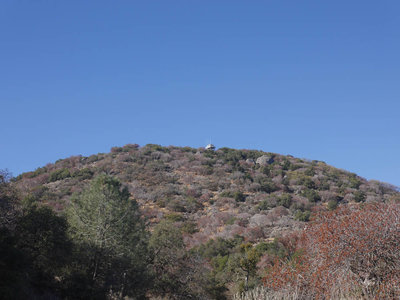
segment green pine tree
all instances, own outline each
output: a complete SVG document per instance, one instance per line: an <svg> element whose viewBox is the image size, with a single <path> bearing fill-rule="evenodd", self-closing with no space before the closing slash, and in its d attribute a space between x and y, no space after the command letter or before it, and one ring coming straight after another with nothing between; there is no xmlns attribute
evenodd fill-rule
<svg viewBox="0 0 400 300"><path fill-rule="evenodd" d="M137 202L130 198L128 190L116 178L106 175L101 175L94 179L89 187L80 194L72 197L68 213L68 217L71 227L71 234L74 240L78 242L79 263L85 270L80 270L80 274L85 273L87 281L91 284L93 293L101 291L118 297L129 296L135 296L135 299L141 298L145 293L147 278L146 262L148 234L145 229L145 225L140 213ZM88 297L100 298L93 294Z"/></svg>

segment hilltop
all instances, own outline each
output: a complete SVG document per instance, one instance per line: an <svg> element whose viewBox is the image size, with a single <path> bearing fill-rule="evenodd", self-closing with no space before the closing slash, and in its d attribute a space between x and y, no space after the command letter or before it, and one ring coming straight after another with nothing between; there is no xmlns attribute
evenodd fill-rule
<svg viewBox="0 0 400 300"><path fill-rule="evenodd" d="M369 181L350 172L333 167L321 161L296 158L292 156L254 150L240 150L221 148L216 151L186 147L164 147L152 144L141 147L135 144L129 144L122 147L113 147L110 153L99 153L88 157L78 156L62 159L30 172L21 174L14 180L26 201L36 201L49 205L60 213L66 207L72 194L80 192L95 176L104 173L117 177L128 188L132 198L138 202L142 212L152 227L163 219L173 220L184 230L186 246L190 248L218 237L226 239L241 236L247 241L254 242L269 240L300 228L313 217L314 212L334 209L338 206L348 206L363 202L383 202L400 196L395 187L376 181Z"/></svg>

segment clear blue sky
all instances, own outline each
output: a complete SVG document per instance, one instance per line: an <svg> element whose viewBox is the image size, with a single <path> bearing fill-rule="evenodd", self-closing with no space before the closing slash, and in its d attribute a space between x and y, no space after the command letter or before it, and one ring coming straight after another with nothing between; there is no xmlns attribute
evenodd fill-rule
<svg viewBox="0 0 400 300"><path fill-rule="evenodd" d="M206 145L210 137L217 147L250 148L320 160L356 173L368 179L375 179L400 185L400 1L347 0L343 1L164 1L53 1L3 0L0 4L0 168L7 168L15 175L72 155L106 152L113 146L121 146L128 143L173 145L198 147Z"/></svg>

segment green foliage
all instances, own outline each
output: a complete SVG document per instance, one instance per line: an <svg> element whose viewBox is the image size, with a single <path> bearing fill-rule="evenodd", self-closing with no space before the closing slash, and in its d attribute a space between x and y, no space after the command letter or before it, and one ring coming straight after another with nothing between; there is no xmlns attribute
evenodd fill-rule
<svg viewBox="0 0 400 300"><path fill-rule="evenodd" d="M186 206L186 211L191 212L195 212L201 209L202 205L196 198L192 197L188 197L187 199L186 197L186 203L185 208Z"/></svg>
<svg viewBox="0 0 400 300"><path fill-rule="evenodd" d="M192 213L198 211L202 206L202 204L196 199L192 197L182 198L178 197L169 201L168 205L168 208L176 212L188 212Z"/></svg>
<svg viewBox="0 0 400 300"><path fill-rule="evenodd" d="M261 256L261 254L253 245L249 243L244 244L240 245L240 252L235 256L236 260L231 266L237 274L244 274L244 282L239 282L239 291L247 291L249 288L249 282L251 278L256 276L257 268L257 264Z"/></svg>
<svg viewBox="0 0 400 300"><path fill-rule="evenodd" d="M18 201L16 192L12 187L8 181L8 174L4 171L0 170L0 296L4 299L22 298L27 297L22 289L27 284L22 276L26 267L25 258L23 254L16 246L18 241L18 237L15 232L14 228L18 222L20 207Z"/></svg>
<svg viewBox="0 0 400 300"><path fill-rule="evenodd" d="M167 205L168 209L169 209L175 212L185 212L186 210L185 206L183 202L184 201L182 201L178 199L172 199L174 200L170 200Z"/></svg>
<svg viewBox="0 0 400 300"><path fill-rule="evenodd" d="M203 152L203 156L212 160L214 160L217 155L214 150L209 149L211 150L206 150Z"/></svg>
<svg viewBox="0 0 400 300"><path fill-rule="evenodd" d="M219 194L220 197L225 197L232 198L234 197L234 193L232 191L226 190Z"/></svg>
<svg viewBox="0 0 400 300"><path fill-rule="evenodd" d="M90 278L93 290L107 291L111 288L122 295L142 295L146 286L146 274L147 234L139 212L137 203L129 198L129 193L116 178L105 175L100 175L80 194L72 198L68 213L71 230L71 235L78 244L81 255L86 258L78 270Z"/></svg>
<svg viewBox="0 0 400 300"><path fill-rule="evenodd" d="M127 152L136 151L139 147L139 145L137 144L127 144L122 147L123 151L123 152Z"/></svg>
<svg viewBox="0 0 400 300"><path fill-rule="evenodd" d="M18 239L9 229L2 227L0 229L0 294L2 299L23 299L28 297L28 291L27 291L29 284L26 280L24 274L27 270L26 259L23 252L18 249L17 245Z"/></svg>
<svg viewBox="0 0 400 300"><path fill-rule="evenodd" d="M47 173L47 171L48 171L46 167L41 167L43 168L37 168L35 171L31 172L26 172L19 175L15 178L13 179L16 180L21 180L23 178L34 178L40 175Z"/></svg>
<svg viewBox="0 0 400 300"><path fill-rule="evenodd" d="M64 169L59 169L54 171L50 173L48 180L48 182L52 182L65 179L71 177L71 174L69 169L67 168L62 168Z"/></svg>
<svg viewBox="0 0 400 300"><path fill-rule="evenodd" d="M301 176L299 183L300 184L304 186L309 189L315 189L316 187L314 182L310 177L306 176L302 177Z"/></svg>
<svg viewBox="0 0 400 300"><path fill-rule="evenodd" d="M271 193L277 190L278 190L275 184L268 178L263 178L259 177L258 176L257 181L260 185L260 190L266 193Z"/></svg>
<svg viewBox="0 0 400 300"><path fill-rule="evenodd" d="M205 284L202 279L206 277L203 273L202 264L197 258L186 251L181 230L171 222L164 220L155 227L149 242L149 251L153 254L152 261L152 269L154 280L153 294L169 298L178 299L183 295L188 298L196 298L202 295L203 297L206 293L203 287Z"/></svg>
<svg viewBox="0 0 400 300"><path fill-rule="evenodd" d="M328 178L324 177L324 178L320 180L320 183L318 187L319 190L328 190L330 189L330 185L328 181Z"/></svg>
<svg viewBox="0 0 400 300"><path fill-rule="evenodd" d="M166 220L174 222L180 222L185 220L185 218L181 215L183 214L175 213L170 213L165 216Z"/></svg>
<svg viewBox="0 0 400 300"><path fill-rule="evenodd" d="M59 274L67 259L71 250L72 245L67 235L68 224L64 218L56 216L54 212L49 207L43 207L31 206L22 216L19 220L16 229L18 236L17 248L21 251L30 263L30 278L31 284L35 286L50 287L55 285L54 277Z"/></svg>
<svg viewBox="0 0 400 300"><path fill-rule="evenodd" d="M245 202L246 198L246 196L243 192L239 191L225 191L221 193L220 192L220 197L225 197L234 198L236 202Z"/></svg>
<svg viewBox="0 0 400 300"><path fill-rule="evenodd" d="M192 234L193 234L199 231L195 222L186 221L188 222L184 222L181 227L183 233Z"/></svg>
<svg viewBox="0 0 400 300"><path fill-rule="evenodd" d="M246 196L240 191L235 191L233 195L233 199L234 198L236 202L245 202L246 198Z"/></svg>
<svg viewBox="0 0 400 300"><path fill-rule="evenodd" d="M295 219L299 221L306 222L308 222L310 220L311 212L309 211L303 211L297 210L299 211L296 211L295 215Z"/></svg>
<svg viewBox="0 0 400 300"><path fill-rule="evenodd" d="M286 171L290 169L291 165L290 161L287 159L286 158L283 162L282 166L282 170L285 170Z"/></svg>
<svg viewBox="0 0 400 300"><path fill-rule="evenodd" d="M93 163L99 160L99 156L97 155L92 155L87 158L87 163Z"/></svg>
<svg viewBox="0 0 400 300"><path fill-rule="evenodd" d="M71 242L67 236L67 223L65 219L58 216L48 207L42 207L32 204L26 207L20 205L17 191L3 178L0 170L0 299L19 299L42 298L44 294L55 299L63 285L54 278L62 275L63 269L67 262L71 252Z"/></svg>
<svg viewBox="0 0 400 300"><path fill-rule="evenodd" d="M230 217L225 223L227 225L233 225L235 223L236 219L234 216Z"/></svg>
<svg viewBox="0 0 400 300"><path fill-rule="evenodd" d="M356 191L354 194L354 201L357 202L364 202L366 198L366 194L364 192L360 191Z"/></svg>
<svg viewBox="0 0 400 300"><path fill-rule="evenodd" d="M351 177L350 175L349 182L349 187L351 188L358 189L362 183L360 179L354 174Z"/></svg>
<svg viewBox="0 0 400 300"><path fill-rule="evenodd" d="M338 205L338 202L335 200L330 200L327 205L328 209L331 210L331 211L336 209Z"/></svg>
<svg viewBox="0 0 400 300"><path fill-rule="evenodd" d="M278 257L283 258L286 252L284 246L278 242L279 241L275 238L273 242L261 242L255 246L255 249L261 254L267 254L271 256L272 257Z"/></svg>
<svg viewBox="0 0 400 300"><path fill-rule="evenodd" d="M291 164L289 168L290 171L294 171L301 168L302 166L298 164Z"/></svg>
<svg viewBox="0 0 400 300"><path fill-rule="evenodd" d="M178 279L176 278L181 274L177 274L174 267L179 259L182 259L185 254L184 245L181 230L169 221L163 221L156 226L149 242L149 249L151 253L154 253L152 268L154 273L155 283L155 289L163 296L174 293L174 290L181 287Z"/></svg>
<svg viewBox="0 0 400 300"><path fill-rule="evenodd" d="M37 168L34 172L26 173L24 173L28 176L26 177L32 178L36 177L47 172L47 168L45 167L40 167L42 168Z"/></svg>
<svg viewBox="0 0 400 300"><path fill-rule="evenodd" d="M196 153L196 149L186 146L187 147L182 147L182 151L190 153L194 153L192 154Z"/></svg>
<svg viewBox="0 0 400 300"><path fill-rule="evenodd" d="M206 258L210 258L218 256L218 255L223 256L229 255L234 248L242 243L243 239L242 237L238 236L236 238L232 239L228 239L218 238L209 240L207 243L203 244L196 250L201 256Z"/></svg>
<svg viewBox="0 0 400 300"><path fill-rule="evenodd" d="M215 159L210 159L205 161L204 162L203 160L202 165L207 166L212 170L212 167L215 165L216 161ZM212 174L212 173L213 172L209 173Z"/></svg>
<svg viewBox="0 0 400 300"><path fill-rule="evenodd" d="M265 175L270 176L273 166L269 165L265 166L260 166L259 169L260 173L261 173Z"/></svg>
<svg viewBox="0 0 400 300"><path fill-rule="evenodd" d="M94 173L93 171L88 168L85 168L78 170L73 173L72 176L73 177L78 179L81 180L91 179L93 177Z"/></svg>
<svg viewBox="0 0 400 300"><path fill-rule="evenodd" d="M49 191L48 187L41 185L37 185L39 186L34 187L29 194L28 194L23 198L22 203L27 207L36 202L40 202L46 198L50 198L45 196L48 195Z"/></svg>
<svg viewBox="0 0 400 300"><path fill-rule="evenodd" d="M292 198L290 194L284 193L286 194L282 194L277 200L277 205L279 206L283 206L287 208L289 208L291 206L292 202Z"/></svg>
<svg viewBox="0 0 400 300"><path fill-rule="evenodd" d="M307 198L310 202L315 203L319 201L321 201L321 197L319 196L318 192L314 190L307 189L302 192L302 196Z"/></svg>
<svg viewBox="0 0 400 300"><path fill-rule="evenodd" d="M221 157L224 161L226 163L233 165L237 164L239 161L240 160L246 159L246 157L242 151L228 148L224 147L225 148L221 148L215 153L220 154L222 154Z"/></svg>
<svg viewBox="0 0 400 300"><path fill-rule="evenodd" d="M311 177L315 175L315 171L314 167L310 167L309 169L308 167L304 173L305 175L310 176L311 176Z"/></svg>
<svg viewBox="0 0 400 300"><path fill-rule="evenodd" d="M210 240L193 251L210 260L212 271L210 278L212 284L208 287L212 292L216 299L225 299L224 293L225 289L225 284L235 282L236 290L245 289L249 288L256 281L257 264L263 252L275 252L279 248L278 244L267 245L266 243L257 247L253 247L251 243L243 243L243 237L237 236L232 239L226 239L218 238L214 240Z"/></svg>
<svg viewBox="0 0 400 300"><path fill-rule="evenodd" d="M153 172L158 172L169 171L170 169L169 165L165 164L163 161L155 160L157 161L152 161L147 164L147 167Z"/></svg>
<svg viewBox="0 0 400 300"><path fill-rule="evenodd" d="M257 206L259 210L268 210L270 207L270 201L269 203L268 199L264 199L266 200L262 200L258 205L259 206Z"/></svg>
<svg viewBox="0 0 400 300"><path fill-rule="evenodd" d="M143 147L143 148L146 152L144 153L149 154L152 152L156 152L155 151L167 153L170 151L167 147L164 147L160 145L154 144L148 144Z"/></svg>

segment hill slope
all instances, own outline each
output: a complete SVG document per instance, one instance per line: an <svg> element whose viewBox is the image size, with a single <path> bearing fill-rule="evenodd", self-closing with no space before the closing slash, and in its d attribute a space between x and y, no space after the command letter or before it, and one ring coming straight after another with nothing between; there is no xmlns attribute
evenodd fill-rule
<svg viewBox="0 0 400 300"><path fill-rule="evenodd" d="M385 201L400 195L393 186L375 181L368 181L352 173L332 167L321 161L311 161L262 151L221 148L215 151L185 147L166 147L150 144L145 146L131 145L112 148L110 153L93 155L88 157L78 156L62 159L31 172L22 174L16 178L16 183L28 201L41 201L60 211L67 205L70 195L81 190L96 175L106 173L117 177L128 187L132 197L139 203L144 214L153 225L165 217L180 223L186 234L185 239L189 247L203 243L211 238L219 237L228 238L239 235L250 241L266 240L300 227L312 217L313 211L324 209L333 209L338 205L346 205L357 202Z"/></svg>

